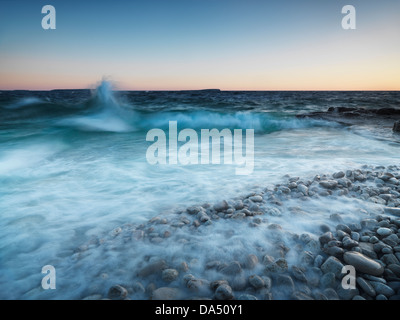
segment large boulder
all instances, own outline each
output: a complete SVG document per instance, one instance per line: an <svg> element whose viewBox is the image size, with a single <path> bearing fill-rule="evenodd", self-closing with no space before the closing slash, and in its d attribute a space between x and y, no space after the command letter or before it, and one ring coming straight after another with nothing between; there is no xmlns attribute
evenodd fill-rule
<svg viewBox="0 0 400 320"><path fill-rule="evenodd" d="M361 253L353 251L344 253L343 258L346 263L353 266L357 271L371 275L376 276L380 276L383 274L384 270L383 266L377 262L369 258Z"/></svg>

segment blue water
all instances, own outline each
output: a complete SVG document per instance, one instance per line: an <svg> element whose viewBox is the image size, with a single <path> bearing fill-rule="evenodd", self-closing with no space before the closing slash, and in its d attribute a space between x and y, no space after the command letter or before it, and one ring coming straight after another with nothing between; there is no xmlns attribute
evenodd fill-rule
<svg viewBox="0 0 400 320"><path fill-rule="evenodd" d="M103 273L118 275L120 269L135 268L142 256L159 253L157 248L147 245L139 246L133 260L119 244L99 249L94 247L80 262L76 260L76 249L94 238L99 239L125 223L140 224L157 215L168 215L176 210L190 205L227 199L246 194L258 186L264 187L279 183L286 174L308 178L320 173L328 173L364 165L387 165L400 164L399 139L390 129L371 124L347 126L330 121L299 118L295 115L341 106L371 108L400 107L400 92L229 92L207 91L172 92L131 92L113 91L109 83L104 82L95 90L63 90L43 92L17 91L0 91L0 299L79 299L97 290L105 290L116 281L110 278L103 283L97 281ZM185 165L150 165L146 160L146 150L152 144L146 141L146 133L153 128L168 130L168 121L177 121L179 129L255 129L254 155L255 166L253 174L246 176L235 175L235 164ZM58 289L51 292L44 292L40 286L42 266L52 264L57 268ZM214 241L224 242L210 236L202 241L218 250ZM310 210L318 211L324 204L316 204ZM171 246L169 250L177 254L181 248ZM334 205L352 208L353 204L340 203ZM295 227L312 232L306 224ZM200 257L208 255L207 250L197 252ZM296 226L290 221L286 221L288 228ZM216 228L229 228L221 222ZM102 288L91 288L95 284Z"/></svg>

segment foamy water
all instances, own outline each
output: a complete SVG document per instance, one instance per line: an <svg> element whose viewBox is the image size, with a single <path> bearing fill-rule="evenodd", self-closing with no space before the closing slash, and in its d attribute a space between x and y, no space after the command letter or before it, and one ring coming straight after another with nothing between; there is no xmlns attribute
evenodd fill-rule
<svg viewBox="0 0 400 320"><path fill-rule="evenodd" d="M200 270L201 262L223 256L228 260L253 251L261 242L267 248L266 229L260 228L249 234L247 224L234 221L219 220L199 235L181 234L181 238L192 238L191 244L185 247L173 237L163 246L140 243L128 246L118 242L104 246L92 246L77 260L76 249L94 238L107 237L112 230L127 223L134 225L145 223L154 216L164 216L170 219L179 208L231 199L281 183L286 174L311 180L316 174L334 172L364 165L390 165L399 163L400 156L398 144L378 139L372 133L314 120L302 120L284 117L278 118L258 112L252 117L251 111L231 114L192 111L178 114L168 111L139 115L141 121L131 119L139 114L130 110L128 114L115 107L118 103L108 88L102 88L96 97L101 103L96 111L55 119L51 127L36 122L36 127L26 134L18 133L18 124L2 130L0 149L0 286L0 299L22 298L75 299L104 290L117 281L134 281L134 272L147 256L171 256L187 261L195 259L200 263L193 262L192 270L204 275L206 271ZM250 176L235 176L236 165L149 165L146 160L146 151L150 144L146 140L146 130L152 127L167 128L168 121L178 121L179 128L191 127L248 128L255 128L254 171ZM317 234L320 223L329 223L329 214L345 211L348 221L357 220L361 209L375 210L374 206L355 199L293 201L284 205L282 217L271 218L291 232ZM41 268L49 264L56 266L58 289L45 292L40 288ZM293 221L289 208L299 206L307 214ZM262 130L267 126L274 126L274 130ZM15 139L6 137L13 132ZM110 276L101 278L106 273Z"/></svg>

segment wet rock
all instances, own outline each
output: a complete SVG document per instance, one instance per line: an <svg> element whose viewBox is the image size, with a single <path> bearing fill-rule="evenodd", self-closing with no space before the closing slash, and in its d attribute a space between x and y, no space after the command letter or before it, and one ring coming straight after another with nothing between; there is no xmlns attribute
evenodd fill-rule
<svg viewBox="0 0 400 320"><path fill-rule="evenodd" d="M295 291L295 287L294 283L292 279L289 275L281 274L275 274L273 277L273 289L277 288L276 289L283 293L291 294Z"/></svg>
<svg viewBox="0 0 400 320"><path fill-rule="evenodd" d="M265 290L269 292L271 290L272 284L272 279L270 277L266 276L262 276L262 280L263 279L265 285L263 289L261 290Z"/></svg>
<svg viewBox="0 0 400 320"><path fill-rule="evenodd" d="M357 277L356 281L360 288L361 289L369 296L373 298L374 297L376 296L376 292L374 288L370 283L369 281L361 277Z"/></svg>
<svg viewBox="0 0 400 320"><path fill-rule="evenodd" d="M314 257L313 253L312 253L308 251L303 251L300 255L299 259L302 266L308 266L313 265L314 261Z"/></svg>
<svg viewBox="0 0 400 320"><path fill-rule="evenodd" d="M378 223L379 222L375 219L363 219L361 222L361 226L364 228L371 229L375 227Z"/></svg>
<svg viewBox="0 0 400 320"><path fill-rule="evenodd" d="M259 262L257 255L251 254L246 257L246 260L244 264L245 268L250 269L254 269L257 265Z"/></svg>
<svg viewBox="0 0 400 320"><path fill-rule="evenodd" d="M307 282L307 279L303 270L300 268L296 266L292 266L291 269L291 273L293 277L297 280L301 282Z"/></svg>
<svg viewBox="0 0 400 320"><path fill-rule="evenodd" d="M323 275L320 281L322 288L335 288L336 286L336 278L334 273L327 273Z"/></svg>
<svg viewBox="0 0 400 320"><path fill-rule="evenodd" d="M340 299L345 300L352 300L354 296L359 295L359 291L357 288L353 289L344 289L340 283L336 291Z"/></svg>
<svg viewBox="0 0 400 320"><path fill-rule="evenodd" d="M341 171L333 174L333 178L338 179L344 178L345 177L345 173Z"/></svg>
<svg viewBox="0 0 400 320"><path fill-rule="evenodd" d="M108 294L108 298L112 300L122 300L126 298L128 294L128 290L123 287L119 285L113 285L109 290Z"/></svg>
<svg viewBox="0 0 400 320"><path fill-rule="evenodd" d="M136 281L132 286L132 292L138 294L144 294L146 292L145 288L141 282Z"/></svg>
<svg viewBox="0 0 400 320"><path fill-rule="evenodd" d="M319 240L322 245L326 244L332 240L333 240L334 237L333 236L332 232L327 232L325 233L319 237Z"/></svg>
<svg viewBox="0 0 400 320"><path fill-rule="evenodd" d="M225 284L219 286L218 287L215 292L215 298L218 300L232 300L234 297L233 292L231 287Z"/></svg>
<svg viewBox="0 0 400 320"><path fill-rule="evenodd" d="M244 209L244 205L242 201L240 200L239 200L235 202L234 206L235 210L240 210Z"/></svg>
<svg viewBox="0 0 400 320"><path fill-rule="evenodd" d="M277 266L278 267L277 272L286 272L288 269L288 264L286 260L287 259L281 258L280 258L276 260L275 263Z"/></svg>
<svg viewBox="0 0 400 320"><path fill-rule="evenodd" d="M194 279L189 280L186 285L188 289L194 292L206 292L210 286L210 284L208 280L202 279L198 279L194 278Z"/></svg>
<svg viewBox="0 0 400 320"><path fill-rule="evenodd" d="M391 264L386 267L393 272L397 277L400 277L400 265L396 264Z"/></svg>
<svg viewBox="0 0 400 320"><path fill-rule="evenodd" d="M227 201L224 200L218 203L213 206L213 209L218 212L227 210L229 207L229 203L228 205Z"/></svg>
<svg viewBox="0 0 400 320"><path fill-rule="evenodd" d="M162 280L166 282L171 282L177 279L179 272L177 270L173 269L164 269L162 273Z"/></svg>
<svg viewBox="0 0 400 320"><path fill-rule="evenodd" d="M339 224L336 226L336 230L339 231L339 230L344 232L348 235L350 235L352 231L349 226L348 226L344 224Z"/></svg>
<svg viewBox="0 0 400 320"><path fill-rule="evenodd" d="M382 241L392 247L395 247L399 242L399 236L398 238L397 234L392 234L388 236L383 239Z"/></svg>
<svg viewBox="0 0 400 320"><path fill-rule="evenodd" d="M161 287L153 291L152 296L152 300L178 300L181 295L180 290L176 288L165 287Z"/></svg>
<svg viewBox="0 0 400 320"><path fill-rule="evenodd" d="M305 196L307 196L309 192L309 190L305 185L301 184L299 184L297 188L299 192L300 192Z"/></svg>
<svg viewBox="0 0 400 320"><path fill-rule="evenodd" d="M370 282L373 287L378 295L384 295L385 297L389 297L395 294L395 291L387 285L380 282L370 281L372 282Z"/></svg>
<svg viewBox="0 0 400 320"><path fill-rule="evenodd" d="M230 263L225 267L223 267L220 271L225 274L228 275L234 275L238 274L242 272L242 269L240 264L238 261L234 261Z"/></svg>
<svg viewBox="0 0 400 320"><path fill-rule="evenodd" d="M339 247L336 246L332 247L324 248L323 252L324 251L327 254L331 256L333 256L337 258L341 259L344 253L344 249L343 249Z"/></svg>
<svg viewBox="0 0 400 320"><path fill-rule="evenodd" d="M210 285L211 290L215 291L219 286L224 285L228 285L229 287L229 285L228 281L224 280L218 280L211 282Z"/></svg>
<svg viewBox="0 0 400 320"><path fill-rule="evenodd" d="M167 264L166 264L165 260L158 260L149 264L138 272L138 276L143 278L153 274L161 273L163 269L167 268Z"/></svg>
<svg viewBox="0 0 400 320"><path fill-rule="evenodd" d="M356 247L358 246L358 242L354 240L349 237L344 237L342 241L343 245L343 247L347 249L352 249L350 248Z"/></svg>
<svg viewBox="0 0 400 320"><path fill-rule="evenodd" d="M328 288L323 291L324 296L329 300L339 300L339 297L335 290L331 288Z"/></svg>
<svg viewBox="0 0 400 320"><path fill-rule="evenodd" d="M326 181L322 181L319 183L323 188L333 190L331 189L335 189L338 185L338 182L335 180L324 180Z"/></svg>
<svg viewBox="0 0 400 320"><path fill-rule="evenodd" d="M360 240L360 234L357 232L352 231L351 234L351 239L357 242Z"/></svg>
<svg viewBox="0 0 400 320"><path fill-rule="evenodd" d="M386 237L392 234L392 230L388 228L384 228L382 227L377 230L377 234L383 237Z"/></svg>
<svg viewBox="0 0 400 320"><path fill-rule="evenodd" d="M354 266L357 271L376 276L379 276L383 274L384 270L384 268L377 262L369 258L361 253L355 252L345 252L343 256L344 261L348 264Z"/></svg>
<svg viewBox="0 0 400 320"><path fill-rule="evenodd" d="M265 283L263 279L259 276L257 275L253 275L249 277L248 281L251 286L257 290L262 288L265 287Z"/></svg>
<svg viewBox="0 0 400 320"><path fill-rule="evenodd" d="M392 215L399 216L400 218L400 208L398 208L386 207L384 210L386 214L390 214Z"/></svg>
<svg viewBox="0 0 400 320"><path fill-rule="evenodd" d="M259 195L255 195L257 196L253 196L248 199L251 200L253 202L261 202L263 201L263 197Z"/></svg>
<svg viewBox="0 0 400 320"><path fill-rule="evenodd" d="M394 254L384 254L381 258L380 260L386 264L386 265L395 264L400 264L399 260L397 258Z"/></svg>
<svg viewBox="0 0 400 320"><path fill-rule="evenodd" d="M376 236L372 236L370 239L370 243L373 243L374 244L379 242L379 240Z"/></svg>
<svg viewBox="0 0 400 320"><path fill-rule="evenodd" d="M199 213L201 211L201 207L196 206L193 206L188 208L187 209L186 211L191 215L194 215Z"/></svg>
<svg viewBox="0 0 400 320"><path fill-rule="evenodd" d="M274 207L270 207L265 210L265 213L272 216L281 216L282 214L280 210Z"/></svg>
<svg viewBox="0 0 400 320"><path fill-rule="evenodd" d="M372 243L366 242L359 242L359 246L361 249L361 253L362 253L368 257L372 259L376 259L378 258L376 253L374 250L374 246Z"/></svg>
<svg viewBox="0 0 400 320"><path fill-rule="evenodd" d="M320 267L324 261L324 259L321 255L317 255L314 260L314 267L320 268Z"/></svg>
<svg viewBox="0 0 400 320"><path fill-rule="evenodd" d="M237 291L241 291L245 289L248 285L247 278L243 275L238 275L234 277L232 281L232 289Z"/></svg>
<svg viewBox="0 0 400 320"><path fill-rule="evenodd" d="M344 265L336 258L331 256L321 265L321 269L325 274L327 273L331 273L335 274L336 278L340 278L341 273Z"/></svg>

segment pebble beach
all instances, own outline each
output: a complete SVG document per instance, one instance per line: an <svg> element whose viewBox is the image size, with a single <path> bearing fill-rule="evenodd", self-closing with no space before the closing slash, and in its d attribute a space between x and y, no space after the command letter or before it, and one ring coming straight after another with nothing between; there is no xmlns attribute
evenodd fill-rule
<svg viewBox="0 0 400 320"><path fill-rule="evenodd" d="M130 273L129 282L118 282L106 273L100 276L109 279L110 287L101 287L82 299L142 299L165 300L188 299L247 300L400 300L400 171L398 166L382 167L365 167L360 169L340 171L330 175L317 175L311 180L287 176L282 184L235 199L192 206L165 217L157 216L140 225L124 225L114 230L99 242L83 245L75 254L76 263L94 247L121 245L125 247L153 246L158 254L141 257L135 270L120 270L121 273ZM328 208L315 233L297 233L287 229L283 221L311 221L314 215L292 204L320 201L357 201L358 206L357 219L349 221L347 212L329 214ZM231 259L224 259L224 254L217 255L210 247L210 254L196 260L196 250L204 251L200 238L222 231L218 226L226 224L233 227L220 235L234 247ZM345 265L352 265L356 271L356 289L343 289L342 279L346 274L341 271ZM236 236L235 229L246 232L250 240L252 234L263 235L258 241L246 243L245 239ZM178 248L168 253L168 247L172 240ZM124 250L129 256L130 250Z"/></svg>

